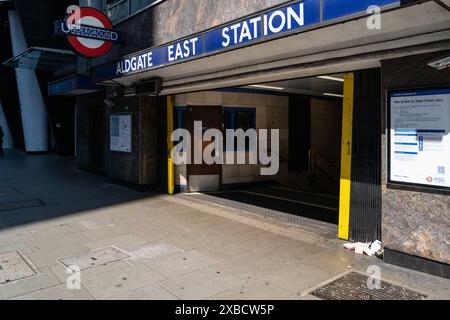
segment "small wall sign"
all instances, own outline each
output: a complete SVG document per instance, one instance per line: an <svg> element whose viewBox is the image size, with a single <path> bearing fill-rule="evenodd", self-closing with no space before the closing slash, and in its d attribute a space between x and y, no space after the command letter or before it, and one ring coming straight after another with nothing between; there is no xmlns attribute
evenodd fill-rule
<svg viewBox="0 0 450 320"><path fill-rule="evenodd" d="M132 152L132 113L127 113L125 114L115 114L110 116L110 150L115 152L128 153Z"/></svg>

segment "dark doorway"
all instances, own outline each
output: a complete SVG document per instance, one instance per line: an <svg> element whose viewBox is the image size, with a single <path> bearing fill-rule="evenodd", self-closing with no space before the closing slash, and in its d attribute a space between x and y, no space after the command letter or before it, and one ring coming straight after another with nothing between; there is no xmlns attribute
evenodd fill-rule
<svg viewBox="0 0 450 320"><path fill-rule="evenodd" d="M94 107L89 109L90 116L89 117L89 154L90 170L102 174L104 173L104 151L105 129L105 112L103 107Z"/></svg>
<svg viewBox="0 0 450 320"><path fill-rule="evenodd" d="M222 106L190 106L187 108L186 121L186 127L191 134L192 140L192 144L191 148L192 152L191 165L188 165L187 170L189 183L191 191L210 191L217 190L220 188L222 177L222 166L217 164L211 165L205 164L202 158L202 164L195 164L194 157L194 149L196 145L201 144L202 146L202 153L211 142L203 142L202 137L194 137L194 122L198 121L202 121L202 134L209 129L217 129L222 130Z"/></svg>

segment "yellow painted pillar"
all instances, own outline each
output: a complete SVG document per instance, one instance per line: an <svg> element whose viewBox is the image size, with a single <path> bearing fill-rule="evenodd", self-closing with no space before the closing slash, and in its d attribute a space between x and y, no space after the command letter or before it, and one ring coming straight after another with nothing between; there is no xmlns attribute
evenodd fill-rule
<svg viewBox="0 0 450 320"><path fill-rule="evenodd" d="M167 100L167 144L168 166L168 194L173 195L175 188L175 170L171 152L173 148L174 144L171 138L173 131L174 127L173 122L174 124L174 110L173 97L168 95Z"/></svg>
<svg viewBox="0 0 450 320"><path fill-rule="evenodd" d="M350 212L351 188L352 156L352 144L353 122L354 94L354 73L347 73L344 78L343 120L342 130L341 163L340 192L339 224L339 233L338 235L340 239L349 240Z"/></svg>

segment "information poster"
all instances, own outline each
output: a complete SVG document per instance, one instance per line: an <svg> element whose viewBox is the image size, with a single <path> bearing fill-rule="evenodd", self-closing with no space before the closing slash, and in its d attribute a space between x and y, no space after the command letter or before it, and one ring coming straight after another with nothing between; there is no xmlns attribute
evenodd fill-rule
<svg viewBox="0 0 450 320"><path fill-rule="evenodd" d="M119 115L112 115L110 118L110 150L116 152L131 153L132 151L132 114L121 114Z"/></svg>
<svg viewBox="0 0 450 320"><path fill-rule="evenodd" d="M450 89L432 90L408 92L398 92L390 94L390 181L446 188L450 188Z"/></svg>

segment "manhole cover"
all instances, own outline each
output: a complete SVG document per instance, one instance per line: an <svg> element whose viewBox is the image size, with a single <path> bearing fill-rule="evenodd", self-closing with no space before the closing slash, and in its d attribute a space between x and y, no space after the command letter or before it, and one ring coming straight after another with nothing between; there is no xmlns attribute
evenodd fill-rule
<svg viewBox="0 0 450 320"><path fill-rule="evenodd" d="M72 266L76 266L83 270L121 260L128 258L129 256L123 252L113 247L107 247L109 248L100 249L85 253L65 258L59 260L64 266L68 267Z"/></svg>
<svg viewBox="0 0 450 320"><path fill-rule="evenodd" d="M18 252L9 252L11 253L0 254L0 285L10 282L22 279L36 275L36 273Z"/></svg>
<svg viewBox="0 0 450 320"><path fill-rule="evenodd" d="M45 205L43 201L39 200L26 200L22 201L18 201L12 202L0 203L0 212L5 211L15 210L27 208L37 207Z"/></svg>
<svg viewBox="0 0 450 320"><path fill-rule="evenodd" d="M424 300L427 296L393 284L383 281L381 281L379 289L369 289L367 285L369 277L355 272L351 272L338 279L315 290L310 294L316 297L325 300Z"/></svg>

